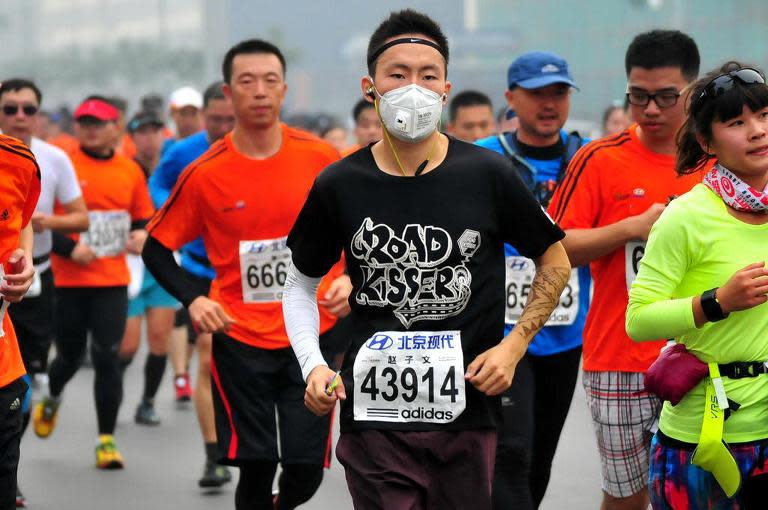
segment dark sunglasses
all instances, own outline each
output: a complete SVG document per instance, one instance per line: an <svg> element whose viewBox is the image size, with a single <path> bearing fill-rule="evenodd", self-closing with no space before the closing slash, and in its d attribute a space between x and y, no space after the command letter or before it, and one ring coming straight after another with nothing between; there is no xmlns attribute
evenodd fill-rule
<svg viewBox="0 0 768 510"><path fill-rule="evenodd" d="M33 105L24 105L20 107L19 105L6 105L2 107L3 114L10 116L13 116L17 114L20 108L26 116L33 116L38 112L39 108Z"/></svg>
<svg viewBox="0 0 768 510"><path fill-rule="evenodd" d="M765 79L761 72L752 68L741 68L720 75L711 80L704 88L696 101L696 108L700 106L705 98L715 98L723 94L734 87L737 80L743 84L765 84Z"/></svg>

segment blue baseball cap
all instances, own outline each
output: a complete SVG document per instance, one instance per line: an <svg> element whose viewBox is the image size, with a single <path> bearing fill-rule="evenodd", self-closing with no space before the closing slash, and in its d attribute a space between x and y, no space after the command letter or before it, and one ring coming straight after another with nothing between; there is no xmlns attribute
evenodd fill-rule
<svg viewBox="0 0 768 510"><path fill-rule="evenodd" d="M520 87L526 89L535 89L558 83L564 83L578 90L569 71L567 62L556 54L549 52L534 51L523 54L513 61L508 70L508 88Z"/></svg>

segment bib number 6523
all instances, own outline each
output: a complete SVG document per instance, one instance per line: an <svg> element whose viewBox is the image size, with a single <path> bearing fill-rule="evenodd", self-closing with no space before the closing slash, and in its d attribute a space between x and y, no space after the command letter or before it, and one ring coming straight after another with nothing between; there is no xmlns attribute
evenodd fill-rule
<svg viewBox="0 0 768 510"><path fill-rule="evenodd" d="M536 275L535 265L533 261L521 256L508 256L505 261L506 269L506 302L505 321L510 324L516 323L522 314L527 302L528 297L531 291L533 281ZM573 324L579 311L579 279L578 270L573 270L556 308L552 313L545 326L564 326Z"/></svg>

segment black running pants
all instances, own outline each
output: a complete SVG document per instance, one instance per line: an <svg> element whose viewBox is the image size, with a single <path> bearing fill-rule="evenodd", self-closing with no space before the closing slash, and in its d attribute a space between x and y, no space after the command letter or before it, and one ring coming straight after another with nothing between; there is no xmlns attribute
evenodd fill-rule
<svg viewBox="0 0 768 510"><path fill-rule="evenodd" d="M49 373L51 395L60 396L67 382L75 375L83 360L87 345L88 333L91 333L91 357L95 373L94 392L99 434L113 434L123 394L122 379L118 351L124 333L127 311L127 288L123 286L109 287L57 288L57 317L56 356L50 366Z"/></svg>
<svg viewBox="0 0 768 510"><path fill-rule="evenodd" d="M493 510L532 510L538 508L545 494L550 476L551 466L562 428L568 413L578 376L582 347L548 356L534 356L527 354L517 366L512 386L502 396L503 421L499 426L493 492Z"/></svg>

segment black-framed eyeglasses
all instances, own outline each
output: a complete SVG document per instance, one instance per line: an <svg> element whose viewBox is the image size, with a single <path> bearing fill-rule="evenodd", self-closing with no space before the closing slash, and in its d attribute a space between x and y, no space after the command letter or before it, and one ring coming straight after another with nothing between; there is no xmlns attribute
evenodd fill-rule
<svg viewBox="0 0 768 510"><path fill-rule="evenodd" d="M714 78L705 86L696 101L697 105L701 104L702 100L707 97L712 98L718 97L734 87L737 79L743 84L765 84L765 78L760 71L752 68L740 68L720 75Z"/></svg>
<svg viewBox="0 0 768 510"><path fill-rule="evenodd" d="M627 100L631 105L638 106L647 106L652 99L659 108L663 109L672 107L676 104L681 94L679 92L671 90L663 91L652 94L645 91L629 89L626 93Z"/></svg>
<svg viewBox="0 0 768 510"><path fill-rule="evenodd" d="M21 106L14 104L11 104L2 106L2 110L4 114L10 116L16 116L20 108L23 111L24 115L29 117L33 116L38 112L39 108L33 105L25 105Z"/></svg>

